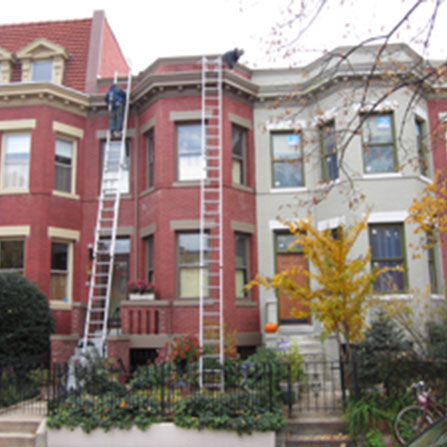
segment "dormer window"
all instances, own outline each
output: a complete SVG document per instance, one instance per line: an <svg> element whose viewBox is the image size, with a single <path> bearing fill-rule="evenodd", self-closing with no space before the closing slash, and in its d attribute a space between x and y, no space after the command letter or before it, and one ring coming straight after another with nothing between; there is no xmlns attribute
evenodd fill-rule
<svg viewBox="0 0 447 447"><path fill-rule="evenodd" d="M53 75L53 60L39 60L37 61L33 61L32 66L32 81L48 82L52 81Z"/></svg>
<svg viewBox="0 0 447 447"><path fill-rule="evenodd" d="M22 48L16 55L21 62L22 66L22 82L51 82L62 85L65 63L68 58L68 54L63 47L48 40L43 38L39 38Z"/></svg>
<svg viewBox="0 0 447 447"><path fill-rule="evenodd" d="M11 66L13 59L12 53L0 47L0 84L4 83L8 83L10 82L11 72Z"/></svg>

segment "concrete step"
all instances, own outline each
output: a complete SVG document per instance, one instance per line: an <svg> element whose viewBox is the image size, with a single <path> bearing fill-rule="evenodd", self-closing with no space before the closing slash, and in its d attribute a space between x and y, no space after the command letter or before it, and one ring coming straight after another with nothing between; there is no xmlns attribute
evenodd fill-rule
<svg viewBox="0 0 447 447"><path fill-rule="evenodd" d="M340 416L322 412L308 413L288 420L288 425L278 433L279 446L284 447L311 447L315 446L322 447L349 447L352 445L348 436L342 433L343 427L343 423Z"/></svg>
<svg viewBox="0 0 447 447"><path fill-rule="evenodd" d="M0 418L0 434L5 433L25 433L32 434L36 432L42 419L16 419Z"/></svg>
<svg viewBox="0 0 447 447"><path fill-rule="evenodd" d="M289 419L287 429L287 433L290 435L337 435L342 434L343 424L339 417L328 417L330 416L320 417L317 416L313 417L304 416L293 419Z"/></svg>
<svg viewBox="0 0 447 447"><path fill-rule="evenodd" d="M297 435L288 437L285 440L284 447L289 447L350 447L353 445L347 436L331 435L323 435L315 436L309 435Z"/></svg>
<svg viewBox="0 0 447 447"><path fill-rule="evenodd" d="M16 433L10 432L12 433L0 433L0 447L35 447L35 438L36 438L35 434L29 433Z"/></svg>

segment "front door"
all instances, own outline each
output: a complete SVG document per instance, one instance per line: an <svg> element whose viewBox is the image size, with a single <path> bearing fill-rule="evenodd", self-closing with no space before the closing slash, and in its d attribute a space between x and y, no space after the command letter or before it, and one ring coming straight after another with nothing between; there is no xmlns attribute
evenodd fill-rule
<svg viewBox="0 0 447 447"><path fill-rule="evenodd" d="M290 244L294 239L293 235L287 234L276 234L276 268L277 272L291 269L293 267L301 267L307 269L307 261L304 256L300 251L299 247L289 251L288 248ZM308 306L297 299L291 299L286 293L278 293L279 323L283 325L310 324L310 317L300 318L299 319L292 315L292 310L294 309L307 312L309 310ZM307 280L306 276L302 274L298 274L293 278L299 285L305 285Z"/></svg>

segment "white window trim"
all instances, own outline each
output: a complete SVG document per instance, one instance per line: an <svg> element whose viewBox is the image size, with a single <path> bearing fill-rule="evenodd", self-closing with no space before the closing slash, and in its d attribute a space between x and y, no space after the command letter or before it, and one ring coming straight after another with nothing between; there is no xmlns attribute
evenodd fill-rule
<svg viewBox="0 0 447 447"><path fill-rule="evenodd" d="M73 281L74 271L73 273L74 265L74 243L79 241L80 237L80 231L55 227L48 227L48 235L50 242L50 249L52 242L60 242L68 244L68 263L67 292L67 302L63 302L50 300L50 308L57 310L68 310L72 308L73 300Z"/></svg>
<svg viewBox="0 0 447 447"><path fill-rule="evenodd" d="M406 219L409 215L409 212L406 210L399 211L392 211L378 212L374 212L370 214L368 220L368 224L388 224L400 223L404 224ZM363 218L365 215L363 213Z"/></svg>

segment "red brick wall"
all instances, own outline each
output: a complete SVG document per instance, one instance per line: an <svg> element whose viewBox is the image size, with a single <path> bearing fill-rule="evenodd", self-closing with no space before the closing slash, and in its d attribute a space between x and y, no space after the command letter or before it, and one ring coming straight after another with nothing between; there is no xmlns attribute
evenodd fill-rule
<svg viewBox="0 0 447 447"><path fill-rule="evenodd" d="M77 337L69 336L51 336L51 364L63 364L68 362L71 357L74 353L76 347L79 341Z"/></svg>

